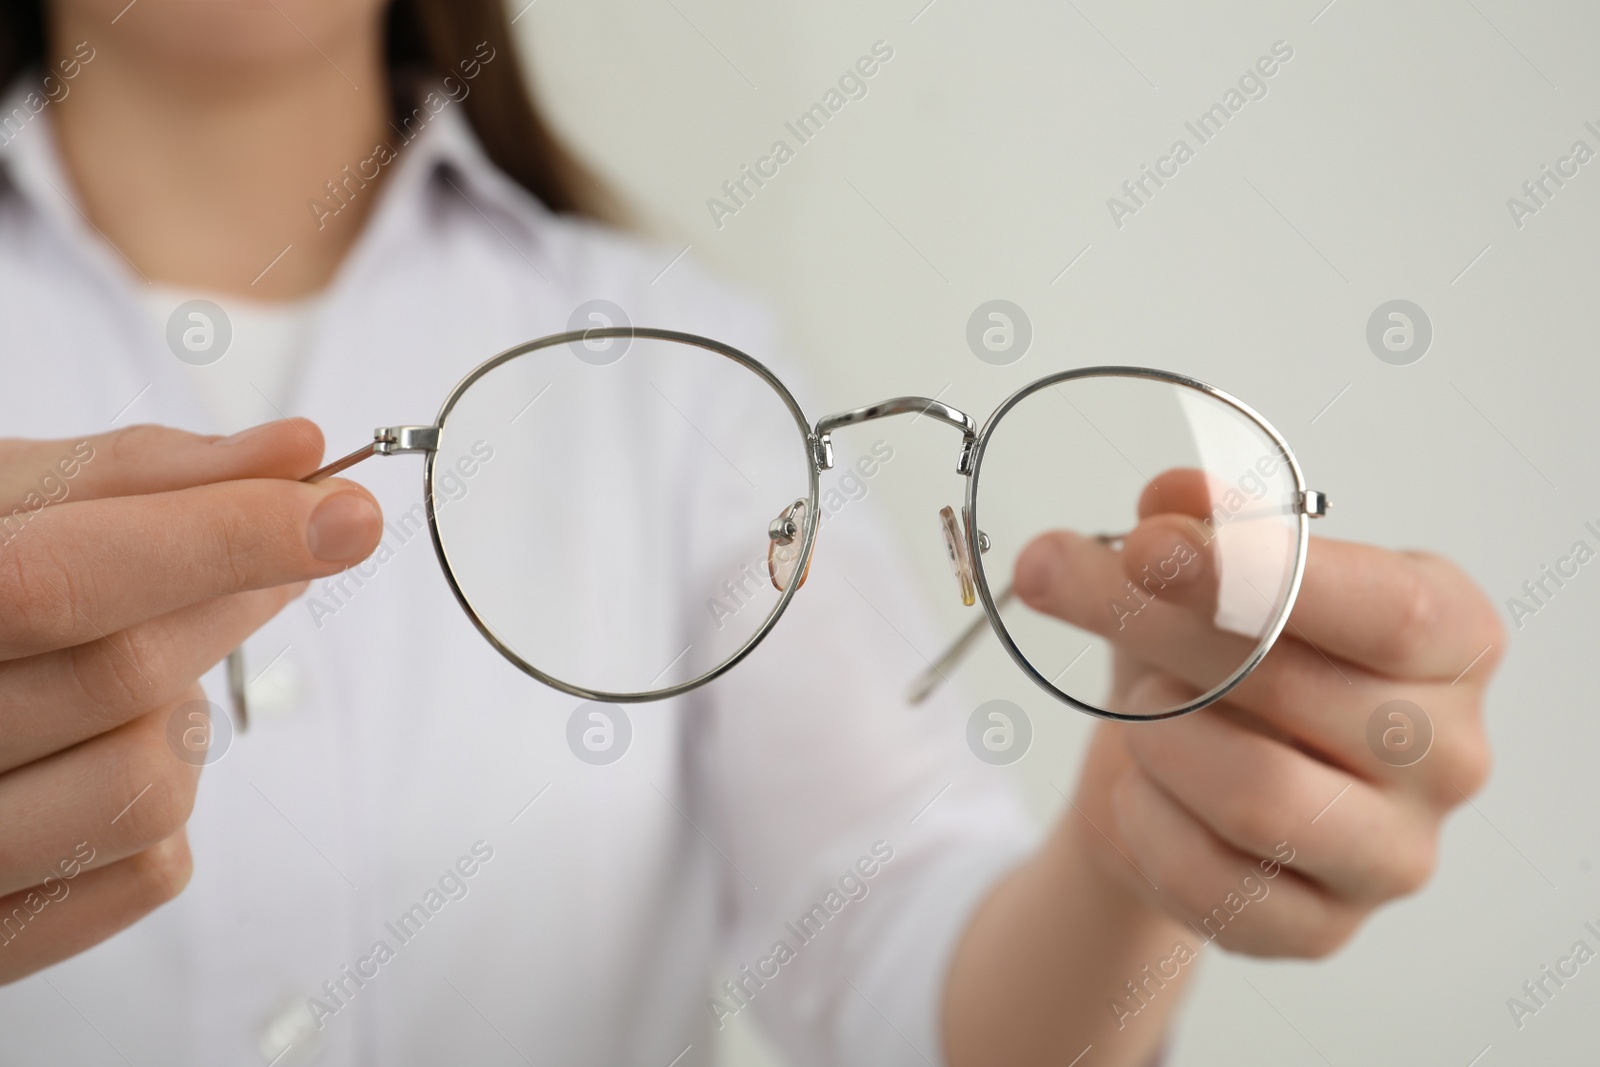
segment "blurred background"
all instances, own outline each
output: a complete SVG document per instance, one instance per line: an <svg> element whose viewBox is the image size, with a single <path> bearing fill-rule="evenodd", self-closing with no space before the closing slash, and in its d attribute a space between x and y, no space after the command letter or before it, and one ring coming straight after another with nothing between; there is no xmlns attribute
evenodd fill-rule
<svg viewBox="0 0 1600 1067"><path fill-rule="evenodd" d="M1243 397L1276 425L1335 508L1316 533L1441 551L1463 562L1501 606L1512 645L1490 695L1489 726L1498 759L1490 787L1450 820L1437 876L1422 894L1381 911L1349 946L1325 963L1269 963L1210 953L1174 1034L1172 1064L1573 1064L1597 1062L1600 965L1585 968L1519 1028L1506 1002L1600 922L1594 672L1600 563L1583 566L1537 605L1522 590L1581 541L1600 549L1600 478L1595 329L1600 153L1600 9L1590 3L1459 0L1383 6L1366 0L1119 4L1101 0L818 0L789 6L713 0L511 0L535 81L566 135L628 200L669 259L680 250L761 295L781 319L787 363L801 367L810 415L908 393L937 396L981 418L1017 386L1053 370L1104 363L1144 364L1191 374ZM867 492L889 519L946 632L970 619L955 602L933 516L958 498L955 434L933 423L876 423L896 451ZM1029 715L1034 738L1014 773L1042 826L1063 806L1092 723L1037 691L990 643L958 675L965 700L1009 699ZM987 361L968 343L968 320L993 299L1021 309L1032 339ZM876 73L803 145L788 128L876 46ZM721 1034L726 1064L781 1064L742 1014ZM723 190L782 139L794 153L748 197ZM1370 343L1369 319L1397 299L1414 332ZM1188 128L1232 90L1243 103L1204 143ZM1162 185L1132 186L1181 139L1194 151Z"/></svg>

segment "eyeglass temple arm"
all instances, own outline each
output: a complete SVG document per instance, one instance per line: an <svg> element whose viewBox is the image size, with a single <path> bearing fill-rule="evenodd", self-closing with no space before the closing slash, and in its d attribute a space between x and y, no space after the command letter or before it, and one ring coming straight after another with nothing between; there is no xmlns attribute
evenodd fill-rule
<svg viewBox="0 0 1600 1067"><path fill-rule="evenodd" d="M907 699L913 705L922 704L942 682L947 680L947 672L955 667L966 655L985 630L990 629L988 616L986 614L971 623L928 668L915 678L908 690ZM1013 586L1008 583L995 598L996 611L1003 610L1013 598ZM1124 534L1096 534L1093 539L1114 548L1124 539Z"/></svg>
<svg viewBox="0 0 1600 1067"><path fill-rule="evenodd" d="M431 452L436 450L439 430L436 426L399 426L377 428L370 443L322 467L300 480L305 483L317 483L344 471L375 455L389 455L408 452ZM249 715L244 654L242 646L230 651L226 661L226 674L237 730L242 733L248 729Z"/></svg>
<svg viewBox="0 0 1600 1067"><path fill-rule="evenodd" d="M925 415L960 429L963 434L963 447L957 465L957 472L964 475L971 474L978 430L977 422L969 415L934 398L908 396L892 398L875 404L825 416L816 423L812 439L813 461L819 471L831 469L833 464L831 432L839 427L900 414Z"/></svg>
<svg viewBox="0 0 1600 1067"><path fill-rule="evenodd" d="M908 690L907 700L914 705L923 703L964 657L990 624L986 615L975 620L922 672L914 678ZM1298 506L1272 507L1250 509L1232 516L1228 522L1279 515L1303 513L1312 518L1326 517L1329 507L1326 495L1313 489L1301 494ZM1012 586L1008 584L995 599L996 610L1002 610L1013 598ZM1096 534L1093 539L1109 546L1116 546L1126 534Z"/></svg>
<svg viewBox="0 0 1600 1067"><path fill-rule="evenodd" d="M317 483L354 466L377 453L377 443L373 442L320 468L300 481L307 483Z"/></svg>
<svg viewBox="0 0 1600 1067"><path fill-rule="evenodd" d="M942 682L947 681L947 674L970 650L972 646L989 627L989 619L984 615L974 620L946 649L943 653L912 681L907 694L908 702L914 705L922 704ZM996 609L1003 609L1013 597L1012 587L1008 584L995 599Z"/></svg>

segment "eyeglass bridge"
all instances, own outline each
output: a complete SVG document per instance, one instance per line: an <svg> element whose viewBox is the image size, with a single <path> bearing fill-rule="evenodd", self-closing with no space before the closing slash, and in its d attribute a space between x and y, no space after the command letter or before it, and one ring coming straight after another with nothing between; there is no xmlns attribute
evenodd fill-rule
<svg viewBox="0 0 1600 1067"><path fill-rule="evenodd" d="M901 414L925 415L960 429L963 434L963 444L956 468L958 474L971 475L979 425L970 415L933 398L908 396L893 398L871 405L829 415L819 420L810 439L812 459L818 471L830 470L834 464L830 433L839 427Z"/></svg>

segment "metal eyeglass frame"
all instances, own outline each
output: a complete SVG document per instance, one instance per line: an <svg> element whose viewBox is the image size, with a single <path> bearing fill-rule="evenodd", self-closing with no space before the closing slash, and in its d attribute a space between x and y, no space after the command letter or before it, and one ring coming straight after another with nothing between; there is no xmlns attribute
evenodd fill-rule
<svg viewBox="0 0 1600 1067"><path fill-rule="evenodd" d="M880 418L904 414L924 415L962 431L962 445L955 470L967 478L961 532L984 614L944 652L914 684L908 699L918 703L944 678L944 673L970 646L986 621L1016 665L1046 692L1077 710L1103 719L1146 721L1183 715L1221 699L1259 663L1281 633L1301 584L1308 540L1308 520L1327 514L1326 496L1307 488L1300 466L1285 439L1254 409L1220 389L1181 374L1133 366L1101 366L1062 371L1033 381L1008 396L980 428L971 416L932 397L904 396L825 416L812 425L785 385L760 361L722 342L678 331L640 327L602 327L550 335L506 350L476 367L452 389L433 424L376 428L372 442L308 475L303 481L316 483L378 454L425 453L423 490L427 522L435 552L451 592L479 633L514 666L548 686L577 697L608 703L639 703L681 695L710 682L738 664L768 635L803 583L817 536L821 473L833 466L832 433L837 429ZM438 528L434 475L440 438L459 399L485 375L509 361L543 349L607 339L645 339L681 343L714 352L757 374L782 400L795 421L808 461L808 490L801 527L786 519L774 520L768 536L787 545L798 535L801 547L790 579L759 628L725 660L690 680L658 689L638 692L605 692L567 682L540 670L509 648L478 614L459 585ZM1197 390L1242 412L1274 441L1293 476L1297 494L1297 542L1294 572L1279 616L1252 656L1225 680L1185 706L1153 716L1127 715L1088 704L1059 689L1025 659L1000 617L1010 589L994 596L982 563L988 544L978 524L977 498L983 457L994 432L1005 414L1033 393L1069 380L1093 377L1143 377ZM227 662L228 683L239 730L248 727L248 705L242 648L231 652Z"/></svg>

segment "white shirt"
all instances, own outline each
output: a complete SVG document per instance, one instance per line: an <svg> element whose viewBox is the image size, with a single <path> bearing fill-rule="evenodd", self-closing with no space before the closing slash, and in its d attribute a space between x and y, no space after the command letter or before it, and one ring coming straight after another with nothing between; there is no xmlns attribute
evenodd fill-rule
<svg viewBox="0 0 1600 1067"><path fill-rule="evenodd" d="M195 876L178 900L100 946L0 992L0 1061L7 1063L278 1064L695 1064L708 1062L712 991L752 970L778 968L747 1004L794 1064L939 1064L939 996L950 953L983 893L1032 841L1005 772L979 764L964 747L965 709L950 694L912 711L903 688L936 646L865 503L829 521L810 579L761 648L694 697L631 707L632 749L609 767L580 763L564 741L575 700L521 675L479 637L452 599L424 537L409 541L331 618L294 604L246 643L261 713L203 778L189 829ZM332 456L364 443L373 426L430 422L450 387L479 361L516 343L565 329L573 307L598 296L633 310L634 322L704 333L757 356L790 381L761 312L681 261L655 280L674 252L550 213L489 163L453 105L401 154L366 230L327 291L286 394L254 402L249 422L303 413L325 428ZM220 432L219 418L244 418L249 396L209 403L139 301L144 284L68 202L45 110L0 155L0 435L57 438L145 421ZM395 516L421 499L418 456L375 458L353 472ZM846 902L812 940L797 939L788 928L854 869L873 871L865 898ZM338 980L350 994L318 1030L309 1001ZM392 925L419 902L434 913L406 939ZM791 962L768 964L780 939L795 952ZM227 703L216 671L207 680L213 701ZM813 422L823 406L795 389ZM372 975L358 987L344 967Z"/></svg>
<svg viewBox="0 0 1600 1067"><path fill-rule="evenodd" d="M164 337L175 316L179 318L181 347L185 331L190 331L197 347L208 340L215 345L217 338L206 336L207 319L182 312L195 301L207 301L225 308L229 333L227 349L220 358L178 363L214 429L231 433L261 421L262 400L279 407L289 402L302 377L305 355L325 299L321 293L292 300L268 302L154 283L136 287L136 293L154 326Z"/></svg>

